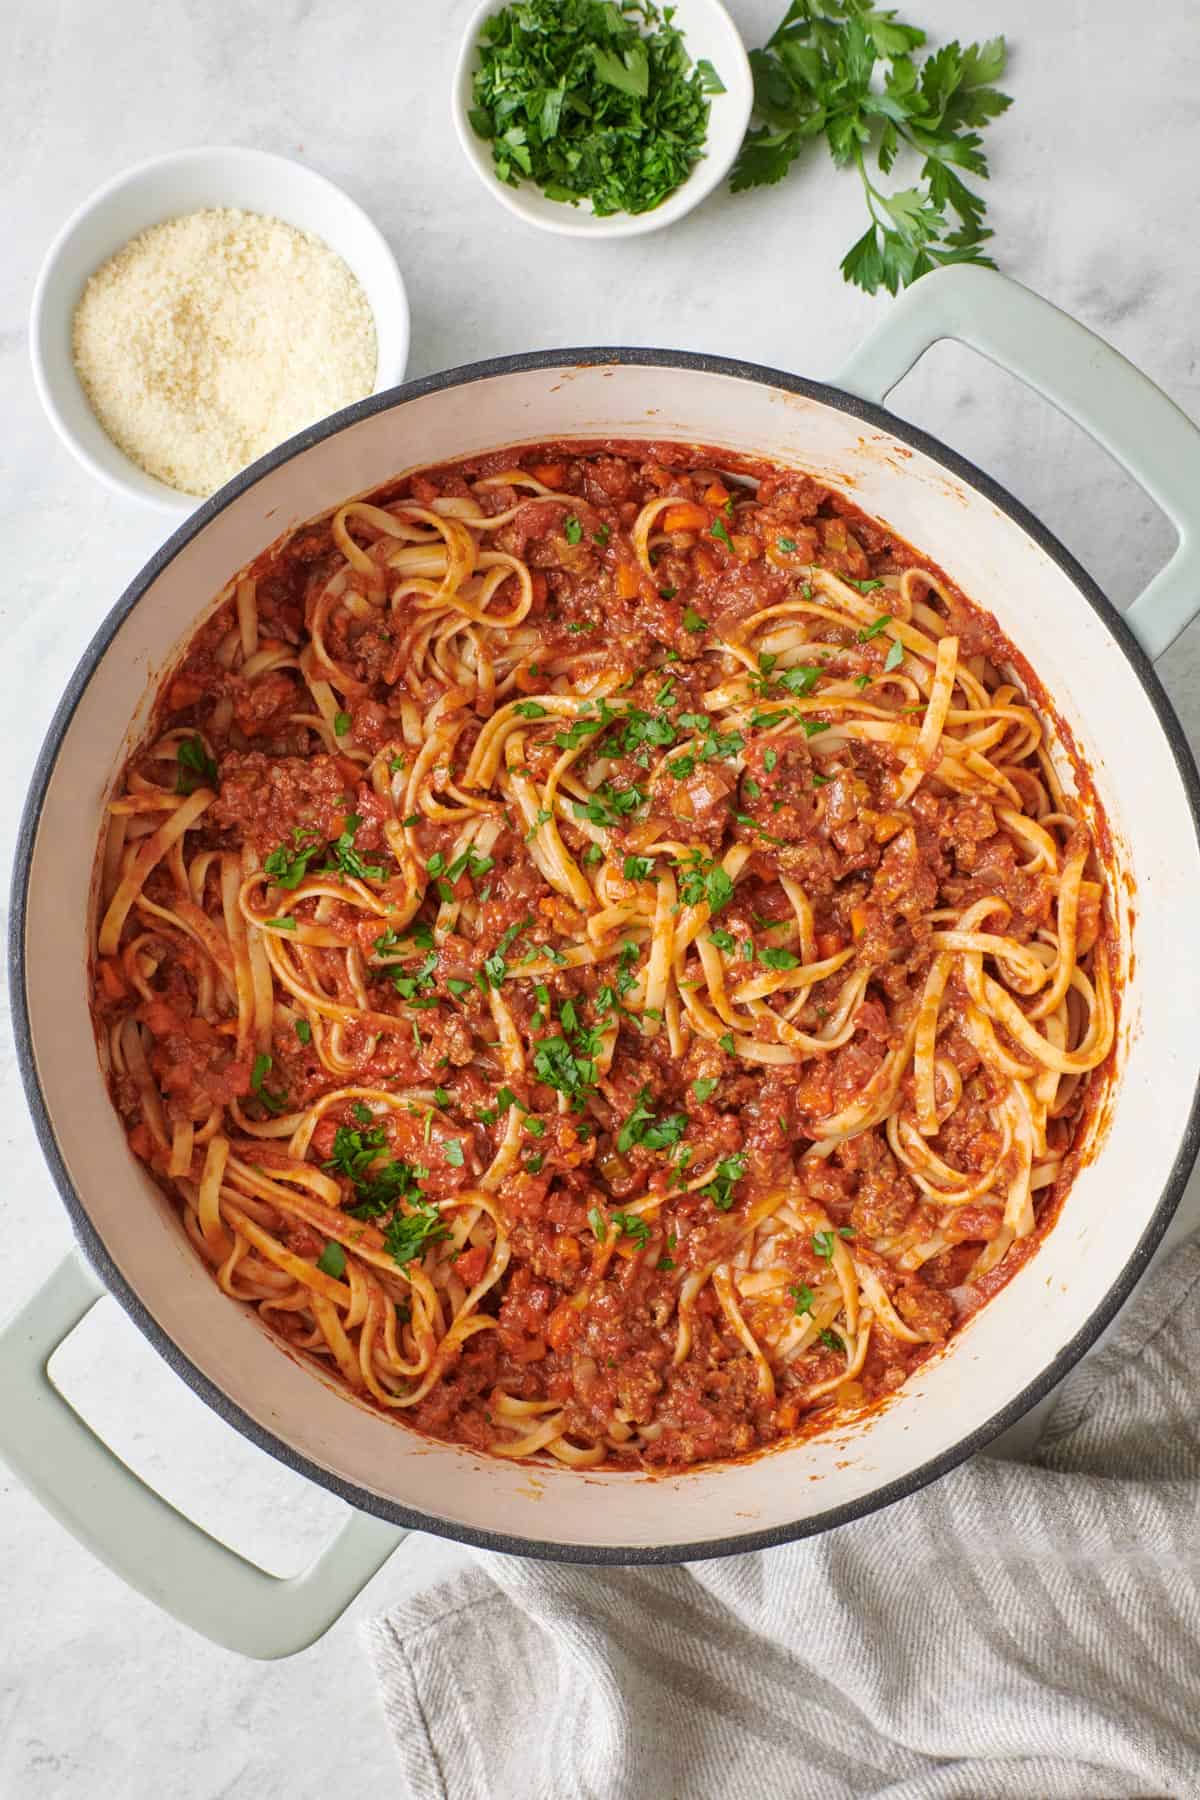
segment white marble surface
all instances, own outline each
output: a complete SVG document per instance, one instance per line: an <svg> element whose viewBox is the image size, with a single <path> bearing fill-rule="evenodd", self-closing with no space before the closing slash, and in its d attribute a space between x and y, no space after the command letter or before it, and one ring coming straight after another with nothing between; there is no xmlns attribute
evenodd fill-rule
<svg viewBox="0 0 1200 1800"><path fill-rule="evenodd" d="M48 431L32 390L23 331L35 268L61 217L103 179L145 156L194 143L243 142L298 156L343 183L376 218L402 258L415 316L411 374L531 346L631 342L723 351L817 375L829 375L884 305L842 287L836 260L860 230L856 184L818 158L779 190L713 201L664 235L603 246L551 238L517 226L482 190L451 137L446 84L469 1L261 0L257 6L226 0L9 0L0 73L0 510L3 556L0 735L8 775L0 799L5 864L32 760L59 691L98 620L160 539L159 519L93 486ZM414 1538L322 1645L285 1665L250 1665L191 1636L101 1568L0 1471L0 1793L26 1800L167 1797L301 1800L344 1787L387 1793L395 1769L353 1619L453 1561L458 1552ZM1118 0L914 0L902 10L951 36L1010 35L1015 108L992 132L991 208L1003 267L1093 325L1199 416L1194 222L1200 213L1200 36L1189 0L1162 0L1140 31ZM125 1453L200 1517L281 1571L299 1566L341 1508L245 1445L193 1400L108 1301L63 1355L63 1380ZM898 392L896 407L976 458L1053 526L1123 605L1165 557L1171 536L1148 500L1071 426L987 366L945 346ZM0 1050L5 1180L0 1191L0 1241L5 1247L5 1310L33 1291L68 1245L64 1216L41 1164L7 1041ZM1194 628L1165 659L1165 682L1195 736L1200 727L1200 630ZM784 0L732 0L749 42L762 41Z"/></svg>

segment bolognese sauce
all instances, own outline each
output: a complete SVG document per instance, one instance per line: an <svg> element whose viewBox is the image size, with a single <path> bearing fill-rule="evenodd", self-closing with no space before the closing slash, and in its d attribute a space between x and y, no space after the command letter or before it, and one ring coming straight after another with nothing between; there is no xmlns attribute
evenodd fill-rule
<svg viewBox="0 0 1200 1800"><path fill-rule="evenodd" d="M226 1293L368 1402L425 1432L507 1457L550 1456L571 1466L676 1466L741 1455L864 1409L897 1388L1021 1262L1069 1181L1089 1094L1114 1039L1114 1005L1100 858L1003 635L928 560L810 476L685 445L530 446L418 473L290 534L232 581L168 681L109 810L94 969L97 1034L132 1148L175 1200L188 1235Z"/></svg>

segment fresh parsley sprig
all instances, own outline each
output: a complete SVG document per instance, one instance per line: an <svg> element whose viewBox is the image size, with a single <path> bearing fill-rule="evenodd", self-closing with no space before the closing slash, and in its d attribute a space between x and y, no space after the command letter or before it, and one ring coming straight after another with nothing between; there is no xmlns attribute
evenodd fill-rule
<svg viewBox="0 0 1200 1800"><path fill-rule="evenodd" d="M1003 37L963 47L955 40L917 62L911 53L925 43L925 32L866 0L794 0L764 49L752 51L757 125L748 132L730 178L733 191L780 181L809 142L823 136L836 166L857 168L871 222L840 263L845 279L874 294L881 286L893 294L935 267L964 261L994 266L982 246L993 234L983 225L985 203L962 176L988 177L979 131L1012 104L993 84L1004 71L1007 50ZM903 150L921 159L918 184L888 193L867 172L871 157L886 177Z"/></svg>

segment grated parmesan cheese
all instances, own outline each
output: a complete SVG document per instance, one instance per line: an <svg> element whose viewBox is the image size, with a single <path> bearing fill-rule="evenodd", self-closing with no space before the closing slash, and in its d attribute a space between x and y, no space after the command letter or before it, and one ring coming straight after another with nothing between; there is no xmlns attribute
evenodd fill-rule
<svg viewBox="0 0 1200 1800"><path fill-rule="evenodd" d="M89 278L74 316L73 349L76 370L99 423L120 449L149 474L188 494L209 495L244 466L297 431L373 391L376 367L375 326L365 294L344 261L316 236L269 217L238 209L208 209L165 221L137 235Z"/></svg>

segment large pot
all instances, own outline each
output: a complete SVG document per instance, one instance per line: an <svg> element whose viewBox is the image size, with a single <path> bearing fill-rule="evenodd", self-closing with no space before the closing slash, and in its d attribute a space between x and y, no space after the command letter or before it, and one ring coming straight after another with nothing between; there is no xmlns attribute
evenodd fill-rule
<svg viewBox="0 0 1200 1800"><path fill-rule="evenodd" d="M0 1449L61 1519L132 1582L210 1636L256 1655L283 1654L318 1636L410 1527L516 1553L604 1563L681 1560L765 1547L858 1518L950 1470L1041 1398L1093 1341L1137 1282L1174 1209L1197 1149L1200 955L1190 899L1200 892L1200 782L1152 663L1200 604L1200 561L1187 530L1200 526L1200 435L1160 392L1086 330L1027 292L985 271L958 269L928 277L899 302L835 387L722 358L639 349L540 352L466 367L366 400L287 444L230 483L173 536L122 596L84 657L56 714L36 769L17 854L11 947L12 990L25 1084L41 1142L84 1253L70 1258L0 1340ZM514 442L574 436L673 437L761 454L851 488L855 502L933 556L970 597L991 610L1040 675L1093 772L1109 814L1123 987L1114 1099L1054 1229L1031 1262L883 1411L849 1428L739 1465L655 1478L507 1464L423 1439L343 1397L284 1353L249 1312L230 1305L192 1250L168 1203L132 1156L99 1072L88 1010L86 966L94 850L105 799L158 680L228 577L286 528L407 468ZM214 1542L153 1495L97 1441L45 1379L47 1358L101 1292L104 1283L169 1362L234 1427L356 1508L342 1536L305 1578L277 1583ZM1038 387L1119 457L1181 529L1177 556L1122 620L1077 563L1029 513L970 464L880 408L883 397L928 345L949 335L970 343Z"/></svg>

